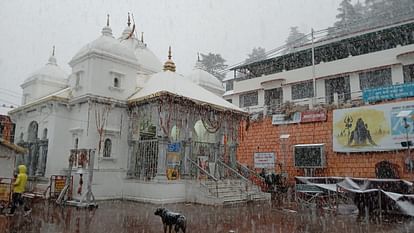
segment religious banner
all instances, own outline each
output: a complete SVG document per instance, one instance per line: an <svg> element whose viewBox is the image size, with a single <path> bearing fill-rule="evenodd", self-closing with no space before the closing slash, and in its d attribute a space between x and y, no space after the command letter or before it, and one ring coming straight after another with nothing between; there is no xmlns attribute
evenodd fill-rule
<svg viewBox="0 0 414 233"><path fill-rule="evenodd" d="M335 110L333 112L333 150L337 152L353 152L376 151L384 151L400 149L405 149L400 143L414 139L414 128L412 116L414 113L414 101L402 102L361 107ZM411 112L411 114L405 118L405 122L403 117L396 116L403 111Z"/></svg>
<svg viewBox="0 0 414 233"><path fill-rule="evenodd" d="M175 180L179 178L180 169L181 161L181 157L180 153L174 152L167 152L167 178L170 180Z"/></svg>
<svg viewBox="0 0 414 233"><path fill-rule="evenodd" d="M326 111L324 110L308 110L310 111L305 111L301 113L301 123L317 122L326 121L327 117Z"/></svg>
<svg viewBox="0 0 414 233"><path fill-rule="evenodd" d="M256 152L258 153L254 153L254 167L257 168L266 168L273 169L275 166L275 153L271 152Z"/></svg>

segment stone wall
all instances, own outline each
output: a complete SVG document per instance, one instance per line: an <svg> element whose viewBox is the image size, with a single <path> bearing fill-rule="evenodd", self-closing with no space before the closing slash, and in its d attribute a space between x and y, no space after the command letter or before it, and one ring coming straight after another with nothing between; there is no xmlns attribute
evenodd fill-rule
<svg viewBox="0 0 414 233"><path fill-rule="evenodd" d="M276 156L276 162L281 162L283 159L283 152L279 137L282 134L291 134L285 147L286 170L289 176L289 180L292 182L295 176L305 175L303 169L298 169L294 167L293 152L293 146L297 144L325 143L326 168L315 169L315 176L340 176L367 177L371 178L375 177L375 165L381 161L386 160L399 166L398 172L401 178L413 180L414 174L408 173L404 167L404 161L407 151L405 150L385 152L344 153L333 152L332 145L332 128L333 112L328 110L326 122L301 123L282 125L272 125L272 121L271 117L266 117L265 119L249 123L243 122L237 154L237 159L240 163L254 167L254 152L275 152ZM278 166L275 172L281 172Z"/></svg>

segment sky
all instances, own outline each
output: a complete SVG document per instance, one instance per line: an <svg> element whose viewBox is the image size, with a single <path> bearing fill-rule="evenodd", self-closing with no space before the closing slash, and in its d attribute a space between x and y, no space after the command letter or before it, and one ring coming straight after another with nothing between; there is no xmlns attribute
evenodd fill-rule
<svg viewBox="0 0 414 233"><path fill-rule="evenodd" d="M71 69L68 63L81 47L101 36L101 28L106 25L106 15L110 13L110 25L117 39L127 24L127 13L131 12L134 16L137 33L144 32L144 41L163 64L167 60L168 46L172 46L172 54L179 73L188 74L193 68L197 58L197 53L220 53L230 66L244 60L254 47L264 47L267 51L284 44L291 26L298 26L300 31L310 34L311 28L318 30L331 26L334 22L340 0L146 0L19 0L0 0L0 82L0 105L20 105L22 91L20 86L29 75L45 65L52 51L52 45L56 46L56 57L59 65L70 75ZM4 108L0 108L0 113L4 112Z"/></svg>

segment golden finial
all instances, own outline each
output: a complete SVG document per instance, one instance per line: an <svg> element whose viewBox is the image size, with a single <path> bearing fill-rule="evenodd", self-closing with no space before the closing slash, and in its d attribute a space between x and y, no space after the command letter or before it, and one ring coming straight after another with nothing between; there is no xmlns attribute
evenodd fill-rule
<svg viewBox="0 0 414 233"><path fill-rule="evenodd" d="M169 46L168 56L168 60L166 61L164 65L164 69L162 70L166 71L169 70L167 71L175 72L176 71L176 67L174 62L170 59L172 58L171 51L171 46Z"/></svg>
<svg viewBox="0 0 414 233"><path fill-rule="evenodd" d="M144 43L144 36L143 38L144 32L141 32L141 42Z"/></svg>
<svg viewBox="0 0 414 233"><path fill-rule="evenodd" d="M109 27L109 19L110 15L108 13L107 16L107 22L106 26Z"/></svg>
<svg viewBox="0 0 414 233"><path fill-rule="evenodd" d="M53 57L55 54L55 46L53 44L52 55Z"/></svg>
<svg viewBox="0 0 414 233"><path fill-rule="evenodd" d="M131 24L130 14L128 11L128 19L127 24L129 28Z"/></svg>

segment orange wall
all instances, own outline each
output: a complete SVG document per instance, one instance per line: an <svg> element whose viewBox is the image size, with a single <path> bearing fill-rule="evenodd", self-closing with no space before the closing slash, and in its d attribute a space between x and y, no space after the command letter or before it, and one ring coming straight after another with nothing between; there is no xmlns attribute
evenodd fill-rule
<svg viewBox="0 0 414 233"><path fill-rule="evenodd" d="M239 136L239 144L237 154L238 161L245 165L254 166L253 158L254 152L275 152L277 162L281 162L283 157L283 152L281 147L279 138L281 134L291 134L286 145L286 168L291 182L295 176L305 175L303 169L297 169L294 167L293 154L293 146L297 144L325 143L326 168L315 170L315 176L341 176L364 177L372 178L375 177L375 164L383 160L387 160L399 166L399 174L402 179L414 180L414 174L407 173L404 168L403 162L406 157L407 150L387 152L341 153L332 152L332 120L333 116L332 111L328 111L327 122L306 123L282 125L272 125L271 117L267 117L262 120L250 123L246 131L246 121L242 125L242 130ZM280 172L279 168L275 171Z"/></svg>

